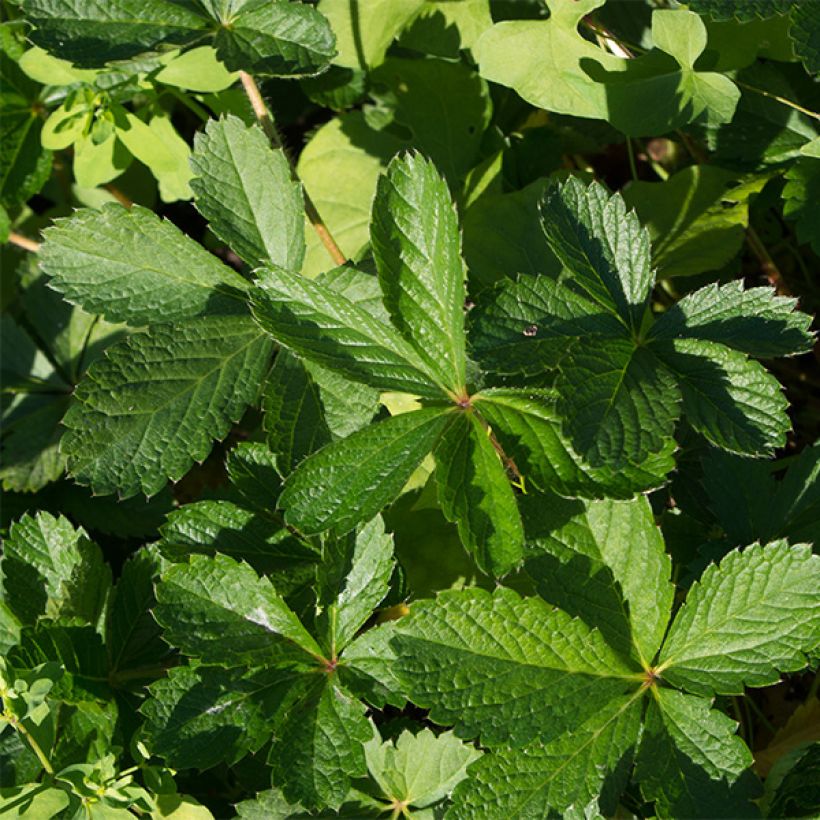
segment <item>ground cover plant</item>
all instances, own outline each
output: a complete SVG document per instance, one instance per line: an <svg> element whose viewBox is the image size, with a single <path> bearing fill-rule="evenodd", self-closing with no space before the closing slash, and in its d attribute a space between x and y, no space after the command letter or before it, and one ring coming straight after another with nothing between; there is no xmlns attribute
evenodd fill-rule
<svg viewBox="0 0 820 820"><path fill-rule="evenodd" d="M0 336L2 364L0 631L0 817L48 818L706 818L813 817L820 811L820 558L820 383L814 322L820 296L820 17L812 0L372 0L3 0L0 28Z"/></svg>

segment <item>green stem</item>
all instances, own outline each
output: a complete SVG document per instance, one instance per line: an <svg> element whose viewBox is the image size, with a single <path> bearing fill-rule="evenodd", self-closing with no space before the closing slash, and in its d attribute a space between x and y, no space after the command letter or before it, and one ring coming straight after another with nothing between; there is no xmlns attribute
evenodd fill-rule
<svg viewBox="0 0 820 820"><path fill-rule="evenodd" d="M735 79L734 81L736 85L742 88L774 100L803 114L817 120L820 120L820 113L808 109L795 102L781 96L756 87Z"/></svg>
<svg viewBox="0 0 820 820"><path fill-rule="evenodd" d="M207 123L211 119L210 115L204 107L177 89L171 86L166 86L164 90L194 113L203 123Z"/></svg>
<svg viewBox="0 0 820 820"><path fill-rule="evenodd" d="M631 138L627 136L626 144L630 170L633 181L638 181L638 176L633 143Z"/></svg>
<svg viewBox="0 0 820 820"><path fill-rule="evenodd" d="M54 770L49 760L36 740L29 732L23 724L16 718L5 715L3 717L18 731L21 736L25 738L28 744L39 760L43 768L49 776L53 776Z"/></svg>

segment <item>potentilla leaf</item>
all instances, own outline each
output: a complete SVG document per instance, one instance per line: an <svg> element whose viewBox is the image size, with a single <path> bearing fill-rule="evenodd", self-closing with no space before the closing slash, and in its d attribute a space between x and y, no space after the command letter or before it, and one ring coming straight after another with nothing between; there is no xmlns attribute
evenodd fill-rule
<svg viewBox="0 0 820 820"><path fill-rule="evenodd" d="M720 712L711 709L707 700L667 689L657 689L649 705L636 762L635 777L646 800L655 800L655 809L659 818L753 818L759 816L758 808L751 801L760 795L759 783L749 769L753 761L751 754L740 738L735 735L736 723Z"/></svg>
<svg viewBox="0 0 820 820"><path fill-rule="evenodd" d="M724 285L712 284L684 297L661 316L652 328L651 337L659 339L693 338L722 344L751 356L762 358L791 355L810 351L815 341L814 334L810 331L811 317L807 314L796 311L797 300L776 295L774 288L755 288L744 290L742 281L733 281Z"/></svg>
<svg viewBox="0 0 820 820"><path fill-rule="evenodd" d="M124 60L163 45L186 45L203 36L209 25L207 18L192 10L191 6L169 0L90 0L79 3L66 3L61 0L25 0L23 7L26 18L35 26L30 36L34 42L54 55L84 66L102 66L113 60Z"/></svg>
<svg viewBox="0 0 820 820"><path fill-rule="evenodd" d="M564 359L556 386L558 394L557 411L564 421L564 428L574 447L592 466L599 467L606 465L616 469L626 462L639 463L652 454L661 452L672 437L679 412L681 394L673 375L654 354L650 348L636 346L631 340L614 338L602 342L577 342Z"/></svg>
<svg viewBox="0 0 820 820"><path fill-rule="evenodd" d="M105 562L100 548L90 540L83 528L75 528L65 517L55 517L47 512L39 512L34 516L26 515L12 525L3 545L2 574L2 599L22 624L33 625L41 616L56 621L77 618L96 626L103 613L111 586L111 570Z"/></svg>
<svg viewBox="0 0 820 820"><path fill-rule="evenodd" d="M474 397L481 415L489 421L506 454L513 460L524 478L542 490L570 497L597 498L603 497L630 498L637 492L656 488L665 483L666 476L675 466L673 455L675 443L670 437L658 453L649 455L642 463L626 462L617 470L606 466L594 467L582 460L561 431L561 421L556 408L556 395L554 390L491 388L482 391Z"/></svg>
<svg viewBox="0 0 820 820"><path fill-rule="evenodd" d="M398 415L377 423L326 446L305 460L287 480L279 502L288 523L307 534L319 533L332 527L342 534L374 516L397 496L411 474L435 445L451 418L449 410L443 407L432 407Z"/></svg>
<svg viewBox="0 0 820 820"><path fill-rule="evenodd" d="M583 503L546 496L528 497L521 501L528 547L526 568L541 596L571 615L581 618L591 627L597 627L612 647L639 660L646 669L651 665L663 639L671 613L674 589L670 582L672 565L648 500L643 496L627 501L606 500Z"/></svg>
<svg viewBox="0 0 820 820"><path fill-rule="evenodd" d="M175 767L208 769L223 761L231 765L249 753L256 751L269 739L277 711L298 679L278 669L223 668L219 666L182 666L170 669L168 675L149 687L150 696L139 709L145 718L144 728L148 749Z"/></svg>
<svg viewBox="0 0 820 820"><path fill-rule="evenodd" d="M541 222L550 248L572 274L572 281L605 311L616 314L633 335L640 330L654 278L650 265L651 260L648 233L640 224L634 212L627 213L622 196L609 194L601 184L596 182L586 186L577 178L571 177L566 182L548 189L540 204Z"/></svg>
<svg viewBox="0 0 820 820"><path fill-rule="evenodd" d="M435 448L438 497L445 516L457 525L461 541L482 571L495 576L502 576L514 569L523 556L523 529L514 494L506 471L508 466L503 463L490 438L490 432L473 412L458 414L444 432Z"/></svg>
<svg viewBox="0 0 820 820"><path fill-rule="evenodd" d="M534 743L519 749L498 749L486 754L470 768L468 779L462 782L453 795L454 807L447 813L451 818L506 817L521 820L540 820L550 816L573 817L590 816L590 810L609 816L614 812L627 779L641 724L642 704L640 697L633 694L613 699L581 725L546 744Z"/></svg>
<svg viewBox="0 0 820 820"><path fill-rule="evenodd" d="M653 350L676 377L680 386L684 414L693 428L718 447L740 454L765 455L785 444L785 436L791 426L786 411L788 403L776 378L759 363L723 345L697 339L675 339L671 343L653 345Z"/></svg>
<svg viewBox="0 0 820 820"><path fill-rule="evenodd" d="M350 790L351 779L364 776L367 772L363 745L374 735L372 725L366 718L364 705L356 698L333 676L318 675L311 681L305 680L303 693L299 701L289 704L269 753L274 782L281 783L284 795L290 800L311 807L327 806L337 810Z"/></svg>
<svg viewBox="0 0 820 820"><path fill-rule="evenodd" d="M278 269L262 272L260 286L252 289L251 298L254 314L260 325L280 343L298 355L343 374L349 378L385 390L393 390L442 399L446 393L427 374L424 364L414 349L391 327L377 320L366 310L329 288L299 275Z"/></svg>
<svg viewBox="0 0 820 820"><path fill-rule="evenodd" d="M431 719L442 725L456 725L460 737L479 737L484 745L508 744L520 747L537 738L546 743L587 720L614 699L637 690L641 671L624 660L607 645L599 632L537 598L522 598L510 589L498 588L493 595L478 589L444 592L436 600L413 603L410 617L399 621L394 643L397 649L396 673L415 703L429 709Z"/></svg>
<svg viewBox="0 0 820 820"><path fill-rule="evenodd" d="M44 233L45 239L40 253L43 270L52 278L51 283L67 300L113 321L139 326L194 317L207 313L234 313L241 308L247 283L242 277L184 234L170 222L139 206L128 209L112 202L98 210L87 208L57 222Z"/></svg>
<svg viewBox="0 0 820 820"><path fill-rule="evenodd" d="M385 175L380 178L373 206L371 229L372 244L385 304L393 324L416 351L435 380L460 395L466 388L466 360L464 334L465 271L460 252L460 239L457 215L445 181L431 162L418 154L413 153L392 159Z"/></svg>
<svg viewBox="0 0 820 820"><path fill-rule="evenodd" d="M692 589L673 623L659 659L661 674L673 684L699 694L740 694L745 686L762 686L777 682L781 673L801 669L820 642L820 609L818 595L820 588L820 557L813 556L809 545L791 546L784 540L762 547L756 544L742 551L733 551L718 565L710 565Z"/></svg>
<svg viewBox="0 0 820 820"><path fill-rule="evenodd" d="M278 495L281 485L277 470L276 455L262 442L242 442L228 452L225 464L233 489L237 491L248 508L273 517L270 509L273 498Z"/></svg>
<svg viewBox="0 0 820 820"><path fill-rule="evenodd" d="M105 359L95 362L75 392L75 401L63 421L68 430L62 438L62 451L68 456L69 470L79 481L101 494L117 492L123 497L159 492L169 478L175 480L185 474L196 460L203 460L211 450L213 440L223 438L256 398L270 359L272 343L246 315L205 317L170 326L156 326L146 333L136 334L108 350Z"/></svg>
<svg viewBox="0 0 820 820"><path fill-rule="evenodd" d="M244 70L264 75L289 77L314 75L326 68L335 54L335 37L327 19L313 7L299 2L279 2L271 3L266 0L242 0L230 4L231 13L223 19L214 39L217 56L231 71Z"/></svg>
<svg viewBox="0 0 820 820"><path fill-rule="evenodd" d="M256 126L247 126L237 117L230 115L225 119L209 121L204 132L197 133L191 163L194 173L191 183L197 208L207 220L214 233L251 266L269 264L297 272L301 269L305 251L304 230L304 205L301 185L293 179L289 162L281 149L273 150L261 129Z"/></svg>
<svg viewBox="0 0 820 820"><path fill-rule="evenodd" d="M250 566L218 553L212 557L192 555L189 563L174 565L164 573L157 587L156 617L162 626L167 640L190 656L212 663L258 665L285 660L292 662L297 659L306 664L313 663L322 653L317 643L266 578L260 578Z"/></svg>

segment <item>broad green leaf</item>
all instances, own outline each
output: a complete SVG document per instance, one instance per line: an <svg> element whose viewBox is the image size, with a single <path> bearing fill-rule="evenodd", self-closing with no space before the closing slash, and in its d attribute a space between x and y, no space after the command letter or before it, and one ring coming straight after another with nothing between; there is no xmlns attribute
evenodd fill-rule
<svg viewBox="0 0 820 820"><path fill-rule="evenodd" d="M458 739L452 732L445 732L437 736L428 727L415 734L405 729L395 741L382 741L376 736L365 745L368 770L387 800L418 808L425 808L448 797L456 786L466 777L467 766L481 757L482 753Z"/></svg>
<svg viewBox="0 0 820 820"><path fill-rule="evenodd" d="M389 131L377 131L369 127L362 112L354 111L335 118L320 128L309 141L300 155L297 166L297 173L322 218L344 254L349 257L356 255L368 240L372 202L380 172L394 154L407 144ZM316 233L308 226L306 254L303 273L312 277L335 265ZM340 0L341 5L348 10L349 0ZM392 7L396 0L389 0Z"/></svg>
<svg viewBox="0 0 820 820"><path fill-rule="evenodd" d="M471 767L468 779L462 783L453 795L454 806L447 814L452 818L499 817L533 820L554 816L573 817L591 809L607 816L613 814L626 780L641 721L641 701L635 694L614 699L580 726L546 744L535 743L520 749L499 749L485 755Z"/></svg>
<svg viewBox="0 0 820 820"><path fill-rule="evenodd" d="M133 156L116 134L112 133L101 143L96 143L91 134L81 136L74 144L74 156L73 169L76 182L79 187L89 189L106 184L122 174L132 162Z"/></svg>
<svg viewBox="0 0 820 820"><path fill-rule="evenodd" d="M62 440L62 451L68 458L70 473L99 493L119 492L122 497L159 492L169 478L175 481L187 472L195 460L205 459L215 439L223 438L256 398L270 359L271 343L245 315L199 318L174 326L157 326L109 349L106 359L94 363L75 392L75 401L63 422L68 429Z"/></svg>
<svg viewBox="0 0 820 820"><path fill-rule="evenodd" d="M70 98L64 101L62 105L50 114L43 126L41 134L41 141L44 147L50 150L62 150L70 146L83 136L86 129L92 122L93 110L87 103L84 97L77 99Z"/></svg>
<svg viewBox="0 0 820 820"><path fill-rule="evenodd" d="M160 197L165 202L190 199L193 195L190 184L193 173L190 164L191 151L188 145L176 131L168 115L155 115L147 123L132 113L120 108L115 110L116 136L127 148L131 154L147 166L159 184Z"/></svg>
<svg viewBox="0 0 820 820"><path fill-rule="evenodd" d="M150 696L139 709L145 718L144 730L148 749L175 767L208 769L223 761L233 764L248 753L258 750L271 736L271 728L276 712L294 681L277 669L249 670L242 668L225 669L218 666L180 666L169 670L168 676L152 684L149 689Z"/></svg>
<svg viewBox="0 0 820 820"><path fill-rule="evenodd" d="M743 245L748 218L750 197L757 193L768 180L768 176L754 176L736 185L738 173L710 165L696 165L682 169L663 182L632 181L622 194L628 208L634 208L641 222L647 226L652 243L652 261L659 278L693 275L720 269L734 258Z"/></svg>
<svg viewBox="0 0 820 820"><path fill-rule="evenodd" d="M193 317L206 312L235 312L247 284L244 279L186 236L170 222L162 220L146 209L136 205L130 210L112 203L99 210L84 209L67 218L58 220L44 232L45 239L40 254L43 269L52 279L53 284L69 301L79 303L87 310L100 313L112 321L122 321L138 326L160 320L164 322Z"/></svg>
<svg viewBox="0 0 820 820"><path fill-rule="evenodd" d="M472 50L481 34L493 25L489 0L464 0L454 3L449 0L427 0L420 13L403 33L400 39L400 47L413 49L422 53L457 59L461 50Z"/></svg>
<svg viewBox="0 0 820 820"><path fill-rule="evenodd" d="M276 455L262 442L251 441L240 443L228 453L225 464L232 487L241 497L241 502L250 509L260 512L272 518L271 502L281 489L281 484L276 468Z"/></svg>
<svg viewBox="0 0 820 820"><path fill-rule="evenodd" d="M260 285L252 290L251 297L254 314L261 327L280 343L297 354L357 381L385 390L394 390L437 398L443 398L444 390L429 377L422 361L413 347L391 327L372 317L370 313L328 287L312 281L302 276L279 269L264 273Z"/></svg>
<svg viewBox="0 0 820 820"><path fill-rule="evenodd" d="M757 782L749 770L753 759L747 747L735 734L736 724L722 713L710 708L708 701L668 689L658 689L649 705L636 762L635 777L646 800L655 800L655 809L659 818L752 818L760 815L751 800L758 796Z"/></svg>
<svg viewBox="0 0 820 820"><path fill-rule="evenodd" d="M659 358L677 376L683 401L683 411L690 425L717 446L735 453L754 455L768 454L785 443L785 436L791 425L785 412L787 402L776 379L756 361L750 360L743 354L716 343L697 339L675 339L670 346L652 346Z"/></svg>
<svg viewBox="0 0 820 820"><path fill-rule="evenodd" d="M373 208L371 231L373 250L385 303L393 324L404 338L415 350L437 382L459 396L466 388L466 359L464 337L464 303L465 299L464 268L461 258L457 215L446 184L432 163L418 154L413 153L393 160L379 182Z"/></svg>
<svg viewBox="0 0 820 820"><path fill-rule="evenodd" d="M329 443L332 439L326 419L320 391L304 364L288 351L280 350L264 387L263 406L265 414L264 425L269 446L275 452L279 469L285 475L291 473L304 458Z"/></svg>
<svg viewBox="0 0 820 820"><path fill-rule="evenodd" d="M483 367L494 372L536 375L559 364L576 338L621 336L624 328L616 317L607 311L602 312L596 303L573 287L574 277L562 274L558 279L543 276L521 276L516 280L503 280L492 293L492 297L478 306L471 314L470 335L474 354Z"/></svg>
<svg viewBox="0 0 820 820"><path fill-rule="evenodd" d="M209 121L204 133L197 133L192 161L194 177L191 183L197 208L208 221L211 228L225 243L250 265L268 264L299 272L304 256L304 206L301 187L292 177L289 163L282 150L272 150L261 129L255 126L247 127L238 117L230 116L224 119Z"/></svg>
<svg viewBox="0 0 820 820"><path fill-rule="evenodd" d="M39 99L41 89L27 77L5 52L0 52L0 76L2 83L0 94L0 206L10 208L24 202L40 191L50 175L52 166L52 154L41 145L41 135L43 121L37 112L42 104Z"/></svg>
<svg viewBox="0 0 820 820"><path fill-rule="evenodd" d="M312 6L298 2L279 2L271 3L266 0L243 0L229 4L230 13L222 18L214 40L217 55L230 71L244 70L264 75L281 76L302 76L315 74L326 68L336 52L334 34L326 18Z"/></svg>
<svg viewBox="0 0 820 820"><path fill-rule="evenodd" d="M325 421L333 438L344 437L362 428L371 421L379 408L380 394L378 390L365 384L352 382L343 375L313 362L305 361L301 363L318 389Z"/></svg>
<svg viewBox="0 0 820 820"><path fill-rule="evenodd" d="M385 532L382 518L378 516L347 538L327 539L322 563L317 570L318 606L321 610L318 620L318 628L327 635L332 659L348 645L388 593L395 564L392 535Z"/></svg>
<svg viewBox="0 0 820 820"><path fill-rule="evenodd" d="M348 0L320 0L318 9L329 21L336 35L338 54L334 59L334 64L355 69L366 69L378 66L384 59L385 53L395 37L419 12L425 4L425 0L369 0L365 3L357 2L352 6Z"/></svg>
<svg viewBox="0 0 820 820"><path fill-rule="evenodd" d="M816 444L804 449L796 461L790 465L777 490L771 515L778 528L772 535L781 537L787 536L793 541L816 542L820 540L820 482L820 446Z"/></svg>
<svg viewBox="0 0 820 820"><path fill-rule="evenodd" d="M718 565L710 565L693 587L673 623L661 653L659 668L665 680L699 694L710 695L714 693L739 694L745 686L763 686L776 682L782 672L799 670L807 663L806 655L814 650L820 641L820 608L817 601L820 584L820 558L812 556L809 545L791 546L784 540L762 547L758 545L732 552Z"/></svg>
<svg viewBox="0 0 820 820"><path fill-rule="evenodd" d="M28 818L34 820L38 818L59 816L70 804L70 796L65 790L40 783L30 783L25 785L0 788L0 811L9 820L17 820L17 818Z"/></svg>
<svg viewBox="0 0 820 820"><path fill-rule="evenodd" d="M27 19L35 27L30 36L34 43L58 57L66 59L79 66L102 66L113 60L124 60L163 45L185 45L201 37L209 25L207 19L191 9L190 5L169 0L87 0L87 2L66 4L63 0L25 0L23 8Z"/></svg>
<svg viewBox="0 0 820 820"><path fill-rule="evenodd" d="M171 650L161 638L161 630L151 612L155 605L154 582L161 572L162 562L155 550L144 548L133 555L124 565L111 597L107 616L105 641L109 659L109 669L114 680L148 680L160 676L163 662Z"/></svg>
<svg viewBox="0 0 820 820"><path fill-rule="evenodd" d="M388 704L401 708L407 703L395 671L396 653L392 645L392 640L396 633L397 621L387 621L375 627L365 630L350 643L345 650L342 660L342 668L346 679L355 681L356 691L363 695L368 702L381 708Z"/></svg>
<svg viewBox="0 0 820 820"><path fill-rule="evenodd" d="M444 408L429 408L389 418L330 444L303 461L286 482L279 503L289 524L308 534L317 533L332 527L342 533L373 517L387 504L394 500L412 473L434 446L450 420L450 413Z"/></svg>
<svg viewBox="0 0 820 820"><path fill-rule="evenodd" d="M430 719L442 725L456 725L460 737L481 737L482 744L521 746L537 738L546 743L586 721L614 699L636 689L641 675L607 646L600 633L537 598L522 598L508 589L498 588L493 595L478 589L444 592L435 600L414 603L410 617L400 620L394 642L398 652L396 671L415 703L430 710Z"/></svg>
<svg viewBox="0 0 820 820"><path fill-rule="evenodd" d="M495 576L503 576L517 566L523 555L523 530L514 493L507 474L507 464L503 463L490 438L491 432L484 427L474 411L458 414L444 432L435 449L438 497L445 516L457 525L461 541L482 571Z"/></svg>
<svg viewBox="0 0 820 820"><path fill-rule="evenodd" d="M584 504L545 496L526 497L522 505L528 548L526 568L541 596L571 615L579 617L591 627L597 627L613 648L637 658L646 669L651 665L664 637L672 608L674 588L670 582L672 567L648 500L642 496L630 501L601 500Z"/></svg>
<svg viewBox="0 0 820 820"><path fill-rule="evenodd" d="M225 68L216 58L214 50L211 46L201 46L173 56L155 76L155 80L161 83L197 92L219 92L229 87L236 81L237 75L229 72Z"/></svg>
<svg viewBox="0 0 820 820"><path fill-rule="evenodd" d="M764 358L796 354L810 351L816 339L810 330L811 319L809 315L795 310L797 303L795 299L778 296L773 288L753 288L744 290L742 281L733 281L723 285L714 284L690 293L665 312L652 328L651 337L662 339L693 338L719 343L752 356Z"/></svg>
<svg viewBox="0 0 820 820"><path fill-rule="evenodd" d="M796 56L801 60L807 72L813 75L820 74L820 23L810 6L804 3L794 2L791 16L792 24L789 31L789 35L792 40Z"/></svg>
<svg viewBox="0 0 820 820"><path fill-rule="evenodd" d="M37 46L26 49L17 63L27 75L38 82L47 85L71 85L78 82L93 83L99 72L94 70L80 69L73 67L69 61L56 58Z"/></svg>
<svg viewBox="0 0 820 820"><path fill-rule="evenodd" d="M281 783L285 796L306 806L338 808L347 796L353 779L367 774L363 744L373 736L372 725L365 716L365 706L332 677L321 675L310 681L299 701L289 706L269 754L274 782Z"/></svg>
<svg viewBox="0 0 820 820"><path fill-rule="evenodd" d="M302 650L303 663L310 664L313 657L322 655L319 646L266 578L260 578L250 566L218 553L212 557L192 555L189 563L174 565L164 573L156 589L157 603L154 611L168 641L189 655L211 663L260 665L274 662L284 655L286 640ZM298 653L290 651L288 657L298 657Z"/></svg>
<svg viewBox="0 0 820 820"><path fill-rule="evenodd" d="M0 654L4 654L12 647L19 643L21 624L19 620L12 611L6 601L0 599Z"/></svg>
<svg viewBox="0 0 820 820"><path fill-rule="evenodd" d="M491 108L487 86L477 73L462 62L434 59L410 59L390 58L369 76L373 95L379 97L386 88L384 104L392 113L394 122L408 129L412 135L412 145L431 161L453 187L460 183L478 160L483 136L489 123ZM465 5L463 1L452 5Z"/></svg>
<svg viewBox="0 0 820 820"><path fill-rule="evenodd" d="M576 450L592 465L618 467L629 461L638 464L652 454L662 451L671 437L679 414L680 392L671 373L649 348L636 346L630 339L613 338L596 344L577 343L561 363L561 373L555 385L559 395L557 410L563 420L564 430Z"/></svg>
<svg viewBox="0 0 820 820"><path fill-rule="evenodd" d="M606 466L593 467L579 457L561 432L561 420L555 409L555 395L553 391L496 388L482 391L474 397L481 415L489 421L506 454L513 460L522 476L542 490L573 497L598 498L605 495L617 498L631 498L635 492L654 488L664 484L666 475L674 468L674 443L670 438L663 449L640 463L628 461L616 470Z"/></svg>
<svg viewBox="0 0 820 820"><path fill-rule="evenodd" d="M303 810L299 804L293 804L285 798L280 789L274 788L256 794L254 799L244 800L236 805L237 816L243 820L288 820L292 818L299 817Z"/></svg>
<svg viewBox="0 0 820 820"><path fill-rule="evenodd" d="M697 13L707 15L715 21L735 19L741 21L748 21L757 18L763 19L786 13L794 6L794 0L749 0L745 3L739 5L732 0L689 0L688 7Z"/></svg>
<svg viewBox="0 0 820 820"><path fill-rule="evenodd" d="M513 277L519 274L542 274L546 276L557 277L561 270L561 264L543 240L537 206L545 189L545 181L539 180L518 191L481 197L467 208L463 218L463 251L471 280L482 286L487 286L506 276Z"/></svg>
<svg viewBox="0 0 820 820"><path fill-rule="evenodd" d="M820 161L814 158L800 159L785 171L786 184L783 189L783 213L787 219L794 222L798 239L801 243L810 244L816 253L820 247L820 232L810 204L815 201L820 189Z"/></svg>
<svg viewBox="0 0 820 820"><path fill-rule="evenodd" d="M74 528L65 517L56 518L46 512L40 512L34 517L27 515L12 525L4 545L2 568L3 601L22 623L32 625L41 617L56 620L79 618L88 623L97 624L104 610L111 585L111 571L104 561L99 547L88 538L84 530Z"/></svg>
<svg viewBox="0 0 820 820"><path fill-rule="evenodd" d="M610 195L600 183L594 182L587 187L577 178L571 177L566 182L548 189L540 205L541 223L550 248L573 276L572 281L604 310L615 313L633 334L640 329L654 279L650 264L649 236L633 213L627 213L623 199L619 194Z"/></svg>

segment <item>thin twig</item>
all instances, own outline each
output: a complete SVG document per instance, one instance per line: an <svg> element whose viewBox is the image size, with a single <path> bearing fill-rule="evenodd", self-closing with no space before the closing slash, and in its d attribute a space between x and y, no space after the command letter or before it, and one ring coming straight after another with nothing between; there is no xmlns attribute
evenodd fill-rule
<svg viewBox="0 0 820 820"><path fill-rule="evenodd" d="M40 249L40 243L37 242L16 232L10 232L8 239L9 243L33 253L38 253Z"/></svg>
<svg viewBox="0 0 820 820"><path fill-rule="evenodd" d="M284 146L275 124L263 99L259 88L254 78L244 71L239 71L240 79L256 118L273 147L283 151L291 163L292 170L295 176L295 170ZM344 265L347 260L322 219L307 191L303 185L305 211L314 229L336 265Z"/></svg>
<svg viewBox="0 0 820 820"><path fill-rule="evenodd" d="M759 261L761 269L771 285L774 286L777 292L783 295L790 295L790 290L783 279L782 275L756 231L750 224L747 228L746 234L747 242L750 248Z"/></svg>

